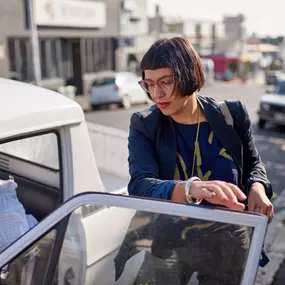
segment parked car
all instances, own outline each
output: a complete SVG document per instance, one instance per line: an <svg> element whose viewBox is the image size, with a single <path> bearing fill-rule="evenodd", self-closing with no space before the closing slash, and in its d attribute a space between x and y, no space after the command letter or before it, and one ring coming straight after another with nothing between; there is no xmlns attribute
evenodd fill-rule
<svg viewBox="0 0 285 285"><path fill-rule="evenodd" d="M259 121L258 119L258 124L259 128L263 128L267 122L271 122L280 125L285 125L285 81L280 81L275 87L272 91L266 91L267 94L262 96L260 99L260 106L258 111Z"/></svg>
<svg viewBox="0 0 285 285"><path fill-rule="evenodd" d="M32 214L38 220L38 224L0 253L0 284L10 285L14 284L37 285L51 284L64 285L70 284L77 285L134 285L144 262L144 268L153 268L153 262L159 261L160 270L169 268L169 259L152 259L152 243L161 225L150 219L160 213L170 217L169 224L189 217L191 221L203 223L216 222L246 226L252 234L249 251L245 257L243 270L240 279L240 285L253 285L258 267L260 255L268 223L267 217L254 213L231 211L224 208L218 210L196 205L184 205L167 201L129 197L125 188L119 189L113 194L105 193L99 174L82 108L74 101L56 92L15 81L0 79L0 96L1 100L0 111L0 179L7 179L11 174L18 185L17 196L28 214ZM184 236L189 233L191 227L186 227L182 234ZM166 277L176 276L172 268ZM235 252L228 252L232 260ZM152 230L145 230L148 225L152 225ZM227 254L222 256L227 260Z"/></svg>
<svg viewBox="0 0 285 285"><path fill-rule="evenodd" d="M111 72L102 72L97 74L96 77L92 83L89 92L90 104L93 109L100 105L108 105L114 103L118 104L125 109L129 109L133 104L144 103L148 103L148 99L146 94L141 88L138 83L140 79L137 75L131 72Z"/></svg>
<svg viewBox="0 0 285 285"><path fill-rule="evenodd" d="M278 84L279 81L285 80L285 73L280 71L268 71L265 76L265 80L267 85L274 85Z"/></svg>

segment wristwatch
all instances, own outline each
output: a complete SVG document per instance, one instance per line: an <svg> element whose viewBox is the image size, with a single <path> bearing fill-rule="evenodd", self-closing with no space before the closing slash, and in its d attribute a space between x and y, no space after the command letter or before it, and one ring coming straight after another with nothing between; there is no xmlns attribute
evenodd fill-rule
<svg viewBox="0 0 285 285"><path fill-rule="evenodd" d="M200 204L202 201L202 199L197 199L191 196L190 192L190 188L193 181L201 181L200 178L196 177L192 177L186 182L185 187L185 195L186 199L189 204Z"/></svg>

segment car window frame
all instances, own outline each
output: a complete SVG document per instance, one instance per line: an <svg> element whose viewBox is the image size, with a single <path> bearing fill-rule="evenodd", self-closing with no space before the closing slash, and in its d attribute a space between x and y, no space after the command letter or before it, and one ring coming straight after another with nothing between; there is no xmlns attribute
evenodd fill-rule
<svg viewBox="0 0 285 285"><path fill-rule="evenodd" d="M245 267L240 285L247 285L254 284L259 263L260 254L263 246L268 224L268 218L260 214L248 212L240 212L222 208L213 208L197 205L188 205L159 200L149 199L144 199L136 197L97 192L85 192L77 195L71 198L59 207L59 208L20 238L0 254L0 268L3 268L6 264L10 262L33 244L40 240L42 236L46 234L57 225L62 222L68 217L77 209L85 205L93 204L104 205L107 207L118 207L163 214L171 214L175 213L178 216L189 217L213 221L254 227L251 242ZM63 240L59 236L59 241ZM58 252L54 254L60 254ZM57 261L53 259L55 263Z"/></svg>
<svg viewBox="0 0 285 285"><path fill-rule="evenodd" d="M14 136L10 138L8 138L0 139L0 144L8 143L14 141L20 140L37 136L45 135L47 134L54 133L56 136L58 156L58 164L59 168L58 170L38 163L33 161L28 160L15 156L16 159L44 168L50 171L55 171L59 173L59 185L60 199L60 203L64 202L63 201L63 188L64 184L63 179L64 174L63 171L63 160L62 145L61 128L55 128L53 129L47 130L43 130L35 131L31 133L27 134L19 134L18 136ZM9 154L4 153L4 154L9 156ZM13 157L13 155L10 156Z"/></svg>

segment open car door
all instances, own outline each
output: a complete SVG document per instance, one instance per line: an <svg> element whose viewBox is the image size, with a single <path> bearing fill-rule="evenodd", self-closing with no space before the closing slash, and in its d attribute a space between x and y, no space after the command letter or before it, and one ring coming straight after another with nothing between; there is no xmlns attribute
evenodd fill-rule
<svg viewBox="0 0 285 285"><path fill-rule="evenodd" d="M124 285L179 284L183 285L196 284L196 278L200 278L201 284L214 284L201 282L205 273L210 279L221 278L227 285L232 279L232 284L253 285L255 279L268 222L266 217L258 214L233 211L221 208L217 209L195 205L186 205L168 202L102 193L92 193L79 194L70 199L0 254L0 284L51 285L57 284L62 285ZM193 260L199 260L203 260L202 264L211 266L198 274ZM243 244L235 248L230 245L243 240L243 236L247 238L247 246ZM219 273L220 266L224 267Z"/></svg>

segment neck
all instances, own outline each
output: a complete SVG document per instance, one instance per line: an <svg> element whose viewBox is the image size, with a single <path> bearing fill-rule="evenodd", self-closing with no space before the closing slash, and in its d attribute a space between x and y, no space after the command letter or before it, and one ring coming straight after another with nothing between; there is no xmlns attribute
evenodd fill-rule
<svg viewBox="0 0 285 285"><path fill-rule="evenodd" d="M172 119L177 122L183 124L193 124L198 123L198 110L199 104L198 104L196 95L195 92L192 96L191 95L187 101L186 101L184 106L183 107L179 112L172 116Z"/></svg>

